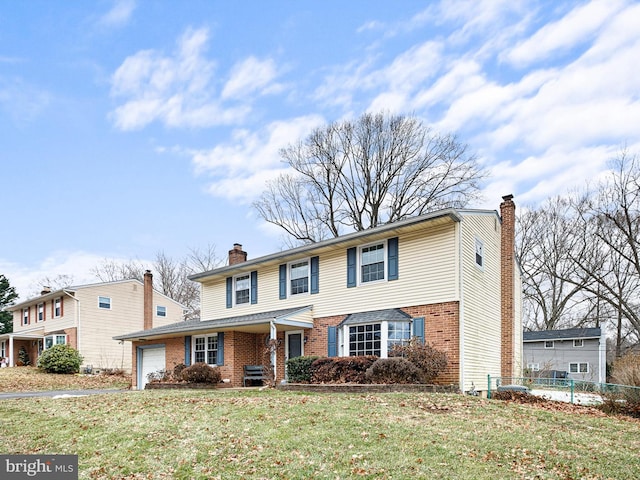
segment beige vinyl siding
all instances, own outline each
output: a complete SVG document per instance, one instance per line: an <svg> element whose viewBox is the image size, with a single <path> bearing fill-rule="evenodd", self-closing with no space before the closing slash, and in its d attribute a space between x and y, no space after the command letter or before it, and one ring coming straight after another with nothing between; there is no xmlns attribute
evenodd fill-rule
<svg viewBox="0 0 640 480"><path fill-rule="evenodd" d="M404 306L418 305L458 300L458 270L455 256L451 253L455 245L455 228L453 222L433 228L399 235L399 279L392 281L383 281L347 288L346 283L347 268L346 247L338 247L319 256L319 293L289 296L284 300L279 300L279 275L278 264L258 269L258 304L226 308L226 278L219 278L212 282L203 284L202 291L202 320L210 320L299 306L313 305L313 317L320 317ZM389 233L389 238L396 235Z"/></svg>
<svg viewBox="0 0 640 480"><path fill-rule="evenodd" d="M144 287L139 281L122 281L79 288L75 294L80 303L80 318L78 328L78 345L80 352L84 358L83 365L91 365L95 368L116 368L131 369L132 351L132 342L117 342L111 337L143 329ZM182 306L154 291L153 310L153 326L159 326L178 322L183 319ZM111 297L111 309L98 308L98 296ZM167 307L167 317L155 317L155 306L159 304Z"/></svg>
<svg viewBox="0 0 640 480"><path fill-rule="evenodd" d="M463 387L465 391L471 388L471 382L480 390L485 385L488 373L494 376L500 374L501 349L500 334L501 330L500 285L500 224L496 214L488 213L467 213L460 224L462 239L462 250L461 254L463 273L464 316L463 320L464 338L462 347L463 353L464 383ZM476 266L475 257L476 237L482 241L484 249L484 267L480 268Z"/></svg>

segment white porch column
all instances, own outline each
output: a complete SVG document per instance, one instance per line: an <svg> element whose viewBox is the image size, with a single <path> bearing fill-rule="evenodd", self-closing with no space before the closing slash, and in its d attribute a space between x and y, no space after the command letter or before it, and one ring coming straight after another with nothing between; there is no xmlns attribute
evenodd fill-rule
<svg viewBox="0 0 640 480"><path fill-rule="evenodd" d="M273 369L274 379L274 383L277 378L277 357L276 352L277 348L273 348L270 344L271 354L271 361ZM270 321L270 340L277 340L277 329L274 321Z"/></svg>
<svg viewBox="0 0 640 480"><path fill-rule="evenodd" d="M14 341L13 335L9 335L9 366L12 367L14 366L14 346L13 339Z"/></svg>

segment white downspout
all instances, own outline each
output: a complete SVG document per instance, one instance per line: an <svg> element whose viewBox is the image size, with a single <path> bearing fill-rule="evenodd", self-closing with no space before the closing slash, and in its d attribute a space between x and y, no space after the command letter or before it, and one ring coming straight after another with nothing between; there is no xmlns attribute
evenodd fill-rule
<svg viewBox="0 0 640 480"><path fill-rule="evenodd" d="M465 380L464 373L465 334L464 323L464 292L463 269L463 246L461 222L464 220L462 218L456 225L458 236L458 249L459 277L459 363L460 391L464 394L464 384Z"/></svg>
<svg viewBox="0 0 640 480"><path fill-rule="evenodd" d="M606 383L606 339L605 334L603 330L601 330L601 336L599 342L599 383Z"/></svg>

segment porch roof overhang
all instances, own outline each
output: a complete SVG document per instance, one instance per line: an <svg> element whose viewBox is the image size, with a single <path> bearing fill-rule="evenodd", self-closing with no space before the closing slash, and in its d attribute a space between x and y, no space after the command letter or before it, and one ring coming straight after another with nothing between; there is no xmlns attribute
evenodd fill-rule
<svg viewBox="0 0 640 480"><path fill-rule="evenodd" d="M146 341L179 336L230 331L239 331L253 333L269 333L272 324L282 327L282 330L288 330L313 327L312 306L304 306L251 314L206 321L194 320L185 321L113 337L114 340L129 341Z"/></svg>
<svg viewBox="0 0 640 480"><path fill-rule="evenodd" d="M0 341L11 339L16 340L30 340L43 339L45 335L41 334L37 334L33 333L32 334L24 333L5 333L0 335Z"/></svg>

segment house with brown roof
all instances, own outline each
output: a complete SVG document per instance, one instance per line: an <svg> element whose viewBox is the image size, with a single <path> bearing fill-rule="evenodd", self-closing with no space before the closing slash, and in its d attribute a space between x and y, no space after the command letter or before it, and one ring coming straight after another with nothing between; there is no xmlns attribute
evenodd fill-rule
<svg viewBox="0 0 640 480"><path fill-rule="evenodd" d="M237 243L230 252L227 266L193 275L191 279L201 284L201 319L137 331L114 338L133 343L134 387L144 388L148 374L160 369L170 370L178 363L204 362L218 366L227 385L243 386L243 370L246 365L271 364L277 382L286 381L285 360L302 355L338 356L371 355L386 357L393 345L415 336L447 353L450 365L437 381L442 384L456 384L461 390L482 389L488 375L508 377L522 375L521 277L515 256L515 205L510 194L503 198L499 211L450 208L252 259ZM274 347L265 361L265 350L269 344Z"/></svg>

